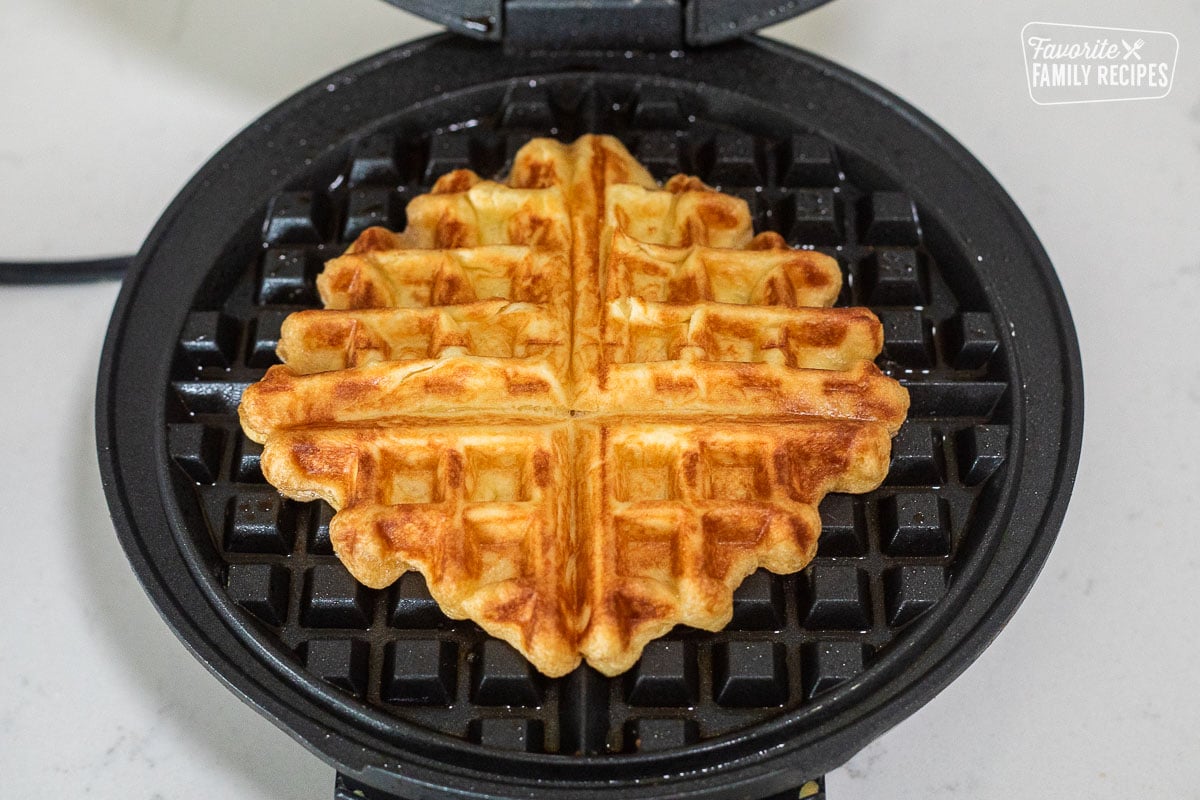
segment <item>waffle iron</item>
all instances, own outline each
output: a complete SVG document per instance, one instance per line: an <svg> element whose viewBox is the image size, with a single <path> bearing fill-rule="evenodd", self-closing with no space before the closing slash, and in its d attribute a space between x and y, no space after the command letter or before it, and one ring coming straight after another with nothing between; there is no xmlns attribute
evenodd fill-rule
<svg viewBox="0 0 1200 800"><path fill-rule="evenodd" d="M97 439L104 486L118 535L153 603L184 644L234 692L337 770L334 795L343 798L582 798L611 793L630 798L823 797L821 777L929 700L975 659L1013 614L1045 561L1064 514L1078 462L1083 408L1079 350L1063 292L1034 233L1002 188L962 146L904 101L833 63L749 33L820 3L686 0L391 0L456 30L388 50L335 73L293 96L243 131L204 166L158 221L126 277L104 345L97 397ZM736 591L734 621L718 634L679 628L651 645L631 672L609 680L586 666L550 681L472 623L444 618L416 572L379 592L357 585L331 554L328 506L285 501L261 476L258 446L242 436L235 411L242 390L274 363L281 321L290 311L318 305L313 279L323 264L371 224L403 228L405 203L455 167L502 176L517 148L535 135L570 140L586 131L617 135L657 178L687 172L748 201L758 229L837 257L846 277L839 304L871 306L885 326L881 367L908 387L913 402L883 486L866 496L830 495L820 508L824 529L816 561L797 576L755 573Z"/></svg>

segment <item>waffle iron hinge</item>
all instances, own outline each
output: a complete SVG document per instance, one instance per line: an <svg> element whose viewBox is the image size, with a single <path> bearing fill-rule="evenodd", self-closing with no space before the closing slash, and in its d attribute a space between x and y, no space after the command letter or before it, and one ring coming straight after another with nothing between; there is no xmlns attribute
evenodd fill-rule
<svg viewBox="0 0 1200 800"><path fill-rule="evenodd" d="M664 51L678 49L684 45L684 4L677 0L505 0L502 39L506 51L516 52L554 50L613 50Z"/></svg>
<svg viewBox="0 0 1200 800"><path fill-rule="evenodd" d="M501 42L508 52L608 50L665 51L692 46L705 46L732 39L805 12L829 0L446 0L386 0L392 4L446 26L449 30L478 39Z"/></svg>

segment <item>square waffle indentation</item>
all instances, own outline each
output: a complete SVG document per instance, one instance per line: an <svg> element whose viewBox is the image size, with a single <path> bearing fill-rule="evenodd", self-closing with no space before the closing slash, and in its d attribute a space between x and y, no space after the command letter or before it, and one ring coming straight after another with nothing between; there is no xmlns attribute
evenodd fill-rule
<svg viewBox="0 0 1200 800"><path fill-rule="evenodd" d="M955 369L976 369L984 366L999 348L999 338L991 314L980 312L962 312L940 326L947 355Z"/></svg>
<svg viewBox="0 0 1200 800"><path fill-rule="evenodd" d="M988 479L1006 461L1009 432L1008 425L977 425L958 433L955 440L959 472L962 481L969 485L977 485Z"/></svg>
<svg viewBox="0 0 1200 800"><path fill-rule="evenodd" d="M760 501L769 499L771 493L766 454L757 448L749 449L738 447L724 448L718 445L703 444L701 448L701 462L703 466L702 491L706 499L728 501Z"/></svg>
<svg viewBox="0 0 1200 800"><path fill-rule="evenodd" d="M320 628L365 628L370 624L371 618L373 592L353 578L342 564L320 564L308 570L301 602L301 615L303 625Z"/></svg>
<svg viewBox="0 0 1200 800"><path fill-rule="evenodd" d="M241 434L238 437L235 451L232 476L237 482L246 483L265 483L261 468L262 445Z"/></svg>
<svg viewBox="0 0 1200 800"><path fill-rule="evenodd" d="M859 213L862 240L866 243L877 245L917 245L920 240L920 231L917 213L914 203L908 196L900 192L874 192L862 201Z"/></svg>
<svg viewBox="0 0 1200 800"><path fill-rule="evenodd" d="M388 617L391 626L409 629L438 628L447 625L450 621L430 594L424 577L419 572L407 572L392 586Z"/></svg>
<svg viewBox="0 0 1200 800"><path fill-rule="evenodd" d="M934 565L903 565L889 570L884 575L885 604L889 625L894 626L904 625L932 608L943 596L947 587L946 568Z"/></svg>
<svg viewBox="0 0 1200 800"><path fill-rule="evenodd" d="M394 229L402 218L403 204L396 191L389 187L359 187L350 190L344 223L342 227L341 238L343 242L351 242L369 227L378 226Z"/></svg>
<svg viewBox="0 0 1200 800"><path fill-rule="evenodd" d="M430 137L428 155L423 175L424 182L431 185L441 176L454 170L470 168L472 164L471 139L469 133L452 133Z"/></svg>
<svg viewBox="0 0 1200 800"><path fill-rule="evenodd" d="M683 524L682 511L676 509L676 513L654 513L632 512L617 516L615 522L615 539L622 544L617 550L617 571L620 576L634 578L648 578L667 584L672 583L678 574L677 536Z"/></svg>
<svg viewBox="0 0 1200 800"><path fill-rule="evenodd" d="M842 241L843 237L841 212L836 193L829 189L800 189L792 192L784 198L777 212L782 233L790 240L809 245L836 244Z"/></svg>
<svg viewBox="0 0 1200 800"><path fill-rule="evenodd" d="M540 131L550 129L554 124L554 112L549 102L546 89L538 86L522 85L515 85L508 92L500 112L500 125L505 128L530 129Z"/></svg>
<svg viewBox="0 0 1200 800"><path fill-rule="evenodd" d="M442 501L442 488L438 473L439 459L437 451L431 449L415 451L392 455L381 463L378 468L381 475L387 476L388 487L384 494L384 502L388 504L428 504Z"/></svg>
<svg viewBox="0 0 1200 800"><path fill-rule="evenodd" d="M273 487L246 488L229 500L226 518L224 546L230 551L244 553L267 553L285 555L292 551L294 532L294 508L290 501L285 501Z"/></svg>
<svg viewBox="0 0 1200 800"><path fill-rule="evenodd" d="M466 463L466 501L472 503L501 502L523 502L531 499L531 478L527 453L517 450L496 450L469 447L464 452Z"/></svg>
<svg viewBox="0 0 1200 800"><path fill-rule="evenodd" d="M388 644L385 650L382 697L387 702L416 705L446 706L454 702L457 670L457 645L452 641L433 639L402 639Z"/></svg>
<svg viewBox="0 0 1200 800"><path fill-rule="evenodd" d="M396 140L389 134L376 134L364 138L356 144L352 152L349 174L349 184L353 187L365 184L393 186L402 182L402 170Z"/></svg>
<svg viewBox="0 0 1200 800"><path fill-rule="evenodd" d="M240 324L234 319L218 311L195 311L188 314L183 327L179 342L181 348L193 364L198 368L209 367L229 367L234 357L240 335Z"/></svg>
<svg viewBox="0 0 1200 800"><path fill-rule="evenodd" d="M763 568L749 575L735 591L733 597L733 616L728 628L732 630L781 630L786 623L784 593L781 578L770 573Z"/></svg>
<svg viewBox="0 0 1200 800"><path fill-rule="evenodd" d="M871 603L866 575L853 565L831 564L813 564L799 579L801 591L800 618L805 627L816 630L866 630L871 625Z"/></svg>
<svg viewBox="0 0 1200 800"><path fill-rule="evenodd" d="M329 527L335 512L329 504L323 501L316 501L311 514L312 520L309 528L307 545L308 553L315 555L334 555L330 535Z"/></svg>
<svg viewBox="0 0 1200 800"><path fill-rule="evenodd" d="M674 472L669 464L624 468L618 498L625 501L649 500L653 501L674 499L677 495Z"/></svg>
<svg viewBox="0 0 1200 800"><path fill-rule="evenodd" d="M542 698L541 682L528 661L507 643L492 638L483 642L474 653L471 680L472 701L480 705L495 706L515 706L530 707L539 705Z"/></svg>
<svg viewBox="0 0 1200 800"><path fill-rule="evenodd" d="M435 470L411 469L413 470L399 470L391 474L391 482L390 503L395 504L425 504L437 502L438 485Z"/></svg>
<svg viewBox="0 0 1200 800"><path fill-rule="evenodd" d="M626 701L633 706L667 707L692 705L698 698L699 676L694 643L675 640L654 640L647 645L639 661L625 678Z"/></svg>
<svg viewBox="0 0 1200 800"><path fill-rule="evenodd" d="M880 508L884 551L890 555L907 556L927 556L948 554L950 546L949 511L948 504L935 493L925 492L903 492L881 501Z"/></svg>
<svg viewBox="0 0 1200 800"><path fill-rule="evenodd" d="M494 298L516 300L525 298L518 298L514 296L512 279L506 272L498 272L486 267L472 268L464 266L463 273L478 300Z"/></svg>
<svg viewBox="0 0 1200 800"><path fill-rule="evenodd" d="M300 646L300 654L308 671L323 680L358 697L365 695L368 681L370 645L366 642L356 639L319 639L306 642Z"/></svg>
<svg viewBox="0 0 1200 800"><path fill-rule="evenodd" d="M226 584L229 595L235 602L268 625L277 626L286 622L290 576L289 570L280 565L259 563L255 564L234 564L229 567Z"/></svg>
<svg viewBox="0 0 1200 800"><path fill-rule="evenodd" d="M870 305L923 305L926 301L926 283L924 262L912 248L880 247L862 263L862 279L866 289L866 296Z"/></svg>
<svg viewBox="0 0 1200 800"><path fill-rule="evenodd" d="M197 423L176 423L168 426L168 451L175 462L194 482L210 484L215 483L219 476L220 463L226 434L220 429Z"/></svg>
<svg viewBox="0 0 1200 800"><path fill-rule="evenodd" d="M928 424L911 422L901 428L892 445L892 456L887 481L889 485L936 485L942 482L942 458L940 434Z"/></svg>
<svg viewBox="0 0 1200 800"><path fill-rule="evenodd" d="M637 127L662 127L674 130L680 128L685 120L680 108L680 98L678 93L669 89L652 86L638 86L633 102L633 121Z"/></svg>
<svg viewBox="0 0 1200 800"><path fill-rule="evenodd" d="M617 358L618 363L645 363L675 360L679 358L680 351L687 343L687 324L657 326L653 327L632 323L629 330L630 344L625 358Z"/></svg>
<svg viewBox="0 0 1200 800"><path fill-rule="evenodd" d="M526 550L531 547L536 548L536 543L530 535L537 525L529 509L514 503L482 503L466 507L463 514L463 549L467 562L466 566L471 575L485 586L518 577L526 571Z"/></svg>
<svg viewBox="0 0 1200 800"><path fill-rule="evenodd" d="M884 351L887 358L907 367L919 369L933 366L928 322L924 319L923 312L916 310L907 310L882 313L880 319L884 332Z"/></svg>
<svg viewBox="0 0 1200 800"><path fill-rule="evenodd" d="M781 643L765 641L734 641L715 644L712 652L714 698L719 705L737 707L755 707L778 706L787 701L788 683L784 647Z"/></svg>
<svg viewBox="0 0 1200 800"><path fill-rule="evenodd" d="M622 502L657 501L677 500L680 496L679 478L675 453L666 449L644 446L640 444L625 443L616 445L614 452L615 461L619 466L615 490L616 498Z"/></svg>
<svg viewBox="0 0 1200 800"><path fill-rule="evenodd" d="M653 131L642 134L638 139L636 145L636 157L656 177L661 178L678 172L681 167L681 153L679 137L672 131Z"/></svg>
<svg viewBox="0 0 1200 800"><path fill-rule="evenodd" d="M822 524L818 555L825 557L848 556L852 557L865 555L868 547L865 527L856 510L856 506L853 496L845 494L829 494L824 498L819 507Z"/></svg>
<svg viewBox="0 0 1200 800"><path fill-rule="evenodd" d="M721 132L715 135L709 143L701 160L705 162L701 171L709 182L722 186L753 186L761 183L763 179L755 137L746 134Z"/></svg>
<svg viewBox="0 0 1200 800"><path fill-rule="evenodd" d="M808 642L801 646L801 673L805 697L811 698L853 678L863 672L865 661L865 647L857 642L837 641L829 642Z"/></svg>
<svg viewBox="0 0 1200 800"><path fill-rule="evenodd" d="M310 191L292 191L278 194L271 199L264 224L264 240L270 245L293 244L316 244L328 240L333 217L332 210L328 199L324 194Z"/></svg>
<svg viewBox="0 0 1200 800"><path fill-rule="evenodd" d="M830 144L820 137L806 134L795 134L790 137L778 152L778 163L776 174L780 183L785 186L834 186L839 180L837 160Z"/></svg>
<svg viewBox="0 0 1200 800"><path fill-rule="evenodd" d="M263 368L280 363L277 352L283 322L290 312L282 311L266 311L259 314L253 326L253 332L250 338L247 362L249 366Z"/></svg>
<svg viewBox="0 0 1200 800"><path fill-rule="evenodd" d="M315 276L321 264L308 247L271 247L264 252L261 263L261 275L258 292L258 302L262 304L282 304L315 305L318 301L315 283Z"/></svg>

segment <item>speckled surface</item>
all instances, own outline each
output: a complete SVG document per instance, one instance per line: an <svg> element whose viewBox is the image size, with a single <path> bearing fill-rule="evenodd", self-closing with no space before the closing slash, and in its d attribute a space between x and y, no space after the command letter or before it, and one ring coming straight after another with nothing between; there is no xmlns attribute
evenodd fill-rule
<svg viewBox="0 0 1200 800"><path fill-rule="evenodd" d="M1194 310L1200 303L1200 70L1191 56L1200 42L1200 7L1185 0L971 4L840 0L767 32L848 65L913 102L966 144L1009 190L1043 239L1071 300L1084 357L1088 417L1079 479L1060 539L1028 601L990 649L939 697L828 777L830 798L1012 798L1019 789L1041 797L1200 797L1200 698L1193 673L1200 642L1193 625L1200 542L1194 533L1200 370L1186 348L1200 333ZM116 285L0 289L0 331L11 352L0 408L10 422L0 457L0 544L9 561L0 583L0 768L6 797L317 799L332 796L332 771L226 690L176 640L140 590L111 529L93 455L92 400L97 360ZM131 252L190 174L230 136L288 93L354 59L433 29L380 3L210 0L7 0L0 9L0 258L63 257ZM1170 30L1181 40L1174 90L1163 100L1094 105L1036 106L1027 93L1018 33L1031 20Z"/></svg>

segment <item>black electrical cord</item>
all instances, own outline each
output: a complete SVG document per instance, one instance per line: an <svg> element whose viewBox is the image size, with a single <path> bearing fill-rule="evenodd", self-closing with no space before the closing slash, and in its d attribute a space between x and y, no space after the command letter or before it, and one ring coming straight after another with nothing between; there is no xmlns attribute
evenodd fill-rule
<svg viewBox="0 0 1200 800"><path fill-rule="evenodd" d="M0 285L41 285L92 282L106 280L120 280L132 262L134 255L107 258L66 261L0 262Z"/></svg>

